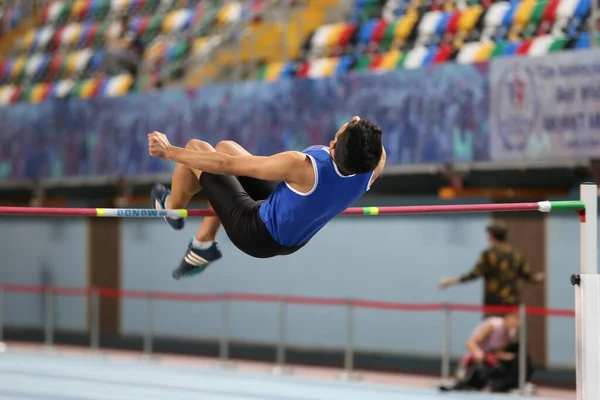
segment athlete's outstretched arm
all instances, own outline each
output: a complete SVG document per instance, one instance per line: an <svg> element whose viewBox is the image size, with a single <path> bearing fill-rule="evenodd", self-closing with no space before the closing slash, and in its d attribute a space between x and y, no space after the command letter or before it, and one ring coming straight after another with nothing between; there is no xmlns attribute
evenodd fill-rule
<svg viewBox="0 0 600 400"><path fill-rule="evenodd" d="M311 162L306 155L298 152L284 152L269 157L251 156L233 156L218 152L204 152L172 146L165 135L155 131L148 135L150 155L156 157L170 160L194 169L214 174L244 176L265 180L282 181L311 186L314 179L314 174Z"/></svg>

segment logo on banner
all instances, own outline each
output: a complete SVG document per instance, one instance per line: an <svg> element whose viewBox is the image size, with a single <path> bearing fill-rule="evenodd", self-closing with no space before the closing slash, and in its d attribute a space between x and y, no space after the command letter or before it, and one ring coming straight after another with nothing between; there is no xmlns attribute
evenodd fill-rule
<svg viewBox="0 0 600 400"><path fill-rule="evenodd" d="M167 211L163 210L141 209L118 209L116 213L118 217L167 217Z"/></svg>
<svg viewBox="0 0 600 400"><path fill-rule="evenodd" d="M497 83L495 93L495 107L491 110L495 115L496 130L499 134L507 150L522 150L526 145L529 137L535 128L539 115L540 104L533 71L531 67L515 62L503 71Z"/></svg>

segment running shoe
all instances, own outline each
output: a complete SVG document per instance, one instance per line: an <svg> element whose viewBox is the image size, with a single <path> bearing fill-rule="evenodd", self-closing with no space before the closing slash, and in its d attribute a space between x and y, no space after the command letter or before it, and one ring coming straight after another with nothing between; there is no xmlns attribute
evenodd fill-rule
<svg viewBox="0 0 600 400"><path fill-rule="evenodd" d="M172 275L174 279L188 278L196 275L204 271L208 266L210 264L218 260L222 257L222 253L217 242L214 242L211 247L204 249L200 249L193 247L191 239L186 254L182 260L179 267L173 271Z"/></svg>
<svg viewBox="0 0 600 400"><path fill-rule="evenodd" d="M166 210L165 202L170 193L169 189L167 189L164 185L160 184L155 184L151 192L152 205L158 210ZM180 230L184 227L185 223L185 218L172 218L164 217L165 221L175 230Z"/></svg>

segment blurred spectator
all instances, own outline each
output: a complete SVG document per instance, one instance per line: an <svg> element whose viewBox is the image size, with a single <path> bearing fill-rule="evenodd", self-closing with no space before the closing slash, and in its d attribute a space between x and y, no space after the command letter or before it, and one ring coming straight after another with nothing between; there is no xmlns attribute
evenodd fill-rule
<svg viewBox="0 0 600 400"><path fill-rule="evenodd" d="M456 374L456 382L449 386L439 386L442 391L459 390L482 390L487 387L493 392L506 392L518 388L519 381L518 348L517 338L520 325L519 313L513 312L501 317L489 317L478 325L469 339L466 345L468 352L461 360L458 366ZM529 381L533 373L530 357L527 357L527 368L526 381ZM528 384L529 391L534 391L533 385Z"/></svg>
<svg viewBox="0 0 600 400"><path fill-rule="evenodd" d="M488 236L490 247L481 254L478 262L472 271L460 277L444 279L440 286L444 288L461 283L468 282L481 277L485 279L484 298L484 305L489 306L515 306L521 303L521 280L533 283L543 282L544 277L543 273L532 274L530 267L521 254L510 246L506 241L508 232L506 226L499 221L487 227Z"/></svg>
<svg viewBox="0 0 600 400"><path fill-rule="evenodd" d="M119 32L114 38L107 34L107 48L105 72L111 75L116 75L125 70L136 77L144 50L144 46L139 34L131 29L128 16L123 16L120 21L120 27Z"/></svg>

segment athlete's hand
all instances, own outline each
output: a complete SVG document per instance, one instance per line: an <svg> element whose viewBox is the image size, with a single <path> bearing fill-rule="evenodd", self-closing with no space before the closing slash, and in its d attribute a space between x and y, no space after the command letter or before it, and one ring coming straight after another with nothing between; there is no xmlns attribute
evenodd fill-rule
<svg viewBox="0 0 600 400"><path fill-rule="evenodd" d="M149 154L154 157L165 159L169 150L171 149L171 145L165 134L157 131L153 131L152 133L148 134L148 140Z"/></svg>
<svg viewBox="0 0 600 400"><path fill-rule="evenodd" d="M459 283L459 280L456 278L445 278L447 279L443 279L440 283L440 288L443 289L455 285Z"/></svg>

